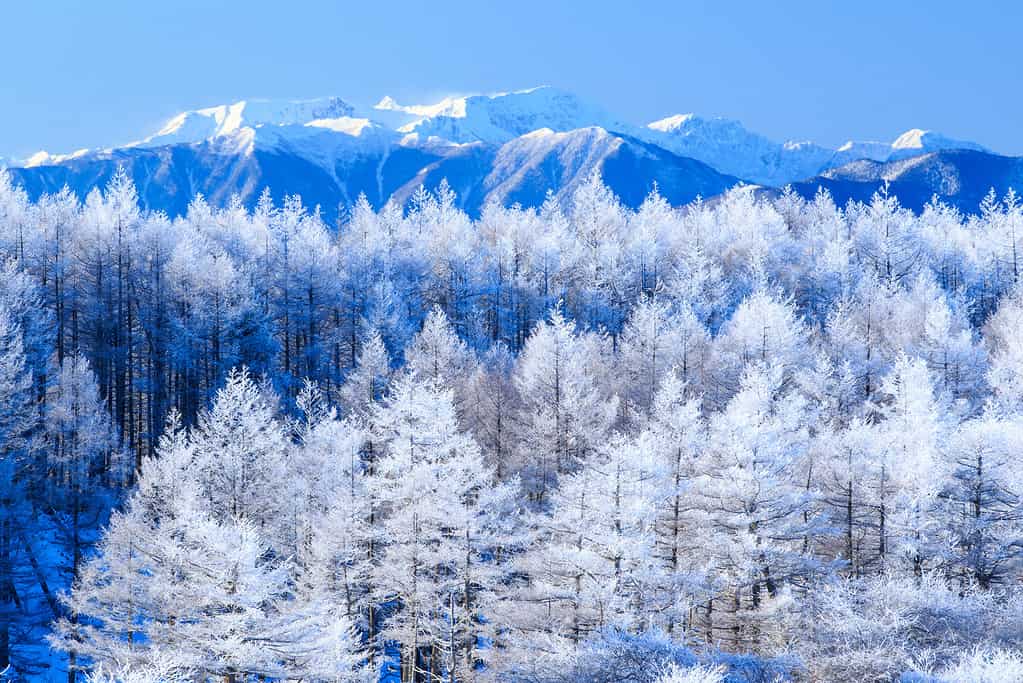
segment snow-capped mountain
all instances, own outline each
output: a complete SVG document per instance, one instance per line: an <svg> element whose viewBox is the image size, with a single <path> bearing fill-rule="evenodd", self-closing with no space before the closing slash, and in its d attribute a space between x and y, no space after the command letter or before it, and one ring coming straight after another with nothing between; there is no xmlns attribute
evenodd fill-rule
<svg viewBox="0 0 1023 683"><path fill-rule="evenodd" d="M891 145L892 151L887 160L892 161L931 152L955 149L964 149L978 151L989 151L980 145L972 142L953 139L932 131L917 129L912 129L899 136Z"/></svg>
<svg viewBox="0 0 1023 683"><path fill-rule="evenodd" d="M399 127L399 131L423 138L434 138L457 143L481 142L499 144L543 128L559 132L591 127L597 127L616 132L629 132L635 127L617 119L600 108L560 89L545 86L526 90L489 96L481 95L446 99L435 105L400 105L388 96L384 98L373 108L378 112L400 112L417 118Z"/></svg>
<svg viewBox="0 0 1023 683"><path fill-rule="evenodd" d="M987 152L985 148L976 143L950 138L935 132L918 129L911 129L902 134L890 143L850 141L838 148L834 157L823 170L839 167L853 161L868 160L881 162L894 161L945 150L964 149Z"/></svg>
<svg viewBox="0 0 1023 683"><path fill-rule="evenodd" d="M676 115L648 124L646 136L649 140L683 156L688 156L704 162L719 170L760 184L776 186L817 174L834 155L834 151L809 143L777 143L761 135L749 131L737 121L723 118L705 118L690 114Z"/></svg>
<svg viewBox="0 0 1023 683"><path fill-rule="evenodd" d="M401 200L420 184L434 185L446 176L468 210L477 210L485 201L540 203L548 189L564 195L596 168L626 203L637 205L656 182L661 192L675 203L720 192L740 181L775 187L804 180L860 160L892 162L953 148L986 152L978 145L914 128L890 143L850 142L834 150L811 142L775 142L729 119L677 114L640 127L568 92L547 86L506 93L449 97L432 104L403 104L388 96L372 104L353 103L339 97L304 100L247 100L180 113L152 135L116 148L57 155L41 152L15 165L15 175L34 193L56 190L65 182L82 195L122 163L131 169L148 205L177 213L194 191L223 202L234 192L252 202L266 184L281 194L301 192L308 203L320 203L328 215L364 193L378 206L392 197Z"/></svg>
<svg viewBox="0 0 1023 683"><path fill-rule="evenodd" d="M737 121L723 118L704 118L691 114L671 116L648 124L646 138L680 155L695 158L721 171L756 183L778 187L814 176L847 163L863 159L884 162L947 149L965 149L987 151L976 143L957 140L929 131L914 129L901 134L892 143L849 141L835 150L806 141L778 143L748 130Z"/></svg>

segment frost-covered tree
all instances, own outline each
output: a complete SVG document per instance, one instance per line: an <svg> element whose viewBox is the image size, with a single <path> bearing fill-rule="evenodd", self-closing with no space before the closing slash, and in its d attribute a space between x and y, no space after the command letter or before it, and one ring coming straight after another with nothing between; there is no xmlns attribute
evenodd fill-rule
<svg viewBox="0 0 1023 683"><path fill-rule="evenodd" d="M737 389L747 367L752 364L769 365L783 372L783 376L790 374L806 361L806 331L791 303L780 300L763 291L758 291L742 301L715 340L715 390L720 400L726 399Z"/></svg>
<svg viewBox="0 0 1023 683"><path fill-rule="evenodd" d="M350 622L360 624L364 621L361 607L365 603L368 586L370 528L367 521L370 513L369 493L367 489L363 454L368 435L366 426L359 419L338 420L335 409L327 406L323 394L309 382L298 396L298 404L304 415L298 430L298 445L292 457L292 470L296 475L289 513L298 532L296 561L304 590L317 599L338 607Z"/></svg>
<svg viewBox="0 0 1023 683"><path fill-rule="evenodd" d="M699 366L699 361L693 362L700 354L707 341L699 336L700 326L695 320L691 326L696 329L681 329L679 324L689 322L684 314L675 316L665 301L651 298L639 302L632 312L623 329L620 340L621 368L630 406L642 412L650 408L663 378L672 367L681 366L685 375Z"/></svg>
<svg viewBox="0 0 1023 683"><path fill-rule="evenodd" d="M1001 597L967 586L950 586L940 575L928 572L919 577L886 572L876 576L827 582L805 597L803 607L791 631L795 637L794 648L806 664L810 675L827 680L869 680L890 678L923 667L938 669L948 666L982 642L991 648L1018 649L1020 621L1018 595L1003 603Z"/></svg>
<svg viewBox="0 0 1023 683"><path fill-rule="evenodd" d="M900 356L891 373L882 383L881 394L886 401L879 409L884 418L875 431L875 452L873 480L874 499L877 510L878 555L882 564L901 563L919 576L929 561L934 561L943 553L947 540L936 508L948 471L942 460L938 445L945 439L946 426L942 421L939 407L934 398L930 375L923 361Z"/></svg>
<svg viewBox="0 0 1023 683"><path fill-rule="evenodd" d="M519 419L522 431L522 446L530 456L530 464L524 478L531 496L537 504L544 504L550 489L555 486L559 475L573 471L605 440L612 426L617 408L617 398L603 396L594 377L596 368L590 364L597 352L596 341L591 335L577 334L575 323L566 319L560 307L552 311L549 322L540 322L526 342L515 371L515 382L524 402Z"/></svg>
<svg viewBox="0 0 1023 683"><path fill-rule="evenodd" d="M202 414L189 439L194 456L195 475L210 512L216 519L244 518L251 521L257 528L278 530L270 536L284 543L278 550L287 550L293 547L295 530L289 528L285 501L278 496L285 477L288 447L285 433L266 394L244 368L229 373L210 410Z"/></svg>
<svg viewBox="0 0 1023 683"><path fill-rule="evenodd" d="M1020 457L1023 428L1018 417L997 419L992 414L961 423L944 448L951 475L940 495L941 518L952 535L950 560L952 573L965 573L964 580L975 583L985 589L1005 582L1018 567L1023 550L1023 510L1020 505L1023 494Z"/></svg>
<svg viewBox="0 0 1023 683"><path fill-rule="evenodd" d="M776 366L760 367L747 368L737 392L722 411L711 418L708 439L709 457L703 458L692 484L694 496L712 530L713 541L707 550L719 588L706 617L710 640L722 640L738 647L758 646L770 636L779 619L773 612L784 605L785 583L814 572L815 563L802 552L807 535L825 531L809 513L814 494L794 477L807 453L808 437L803 420L806 407L803 397L783 390L784 369Z"/></svg>
<svg viewBox="0 0 1023 683"><path fill-rule="evenodd" d="M33 376L26 363L21 328L4 305L0 302L0 668L7 671L12 665L12 627L18 620L18 612L24 610L15 582L28 573L17 549L31 525L29 496L34 483L31 458L35 455L35 440L39 417L35 406Z"/></svg>
<svg viewBox="0 0 1023 683"><path fill-rule="evenodd" d="M468 379L464 392L466 397L462 419L479 444L489 465L493 468L499 481L504 481L519 473L523 466L523 453L517 447L517 426L516 417L520 410L520 398L514 383L512 373L515 359L504 345L497 345L485 354Z"/></svg>
<svg viewBox="0 0 1023 683"><path fill-rule="evenodd" d="M56 483L51 492L51 504L61 510L61 531L69 574L73 576L81 565L88 540L82 533L87 526L95 526L97 517L101 518L101 501L96 498L95 492L121 484L125 474L123 453L118 447L118 435L109 414L104 408L95 377L89 364L82 356L67 356L47 397L44 419L48 458L56 473Z"/></svg>
<svg viewBox="0 0 1023 683"><path fill-rule="evenodd" d="M790 646L800 653L810 677L952 676L1020 647L1009 608L1018 605L1021 570L1019 428L1023 399L1018 196L990 194L971 212L933 200L914 214L886 187L869 201L838 206L824 189L807 199L790 189L770 197L747 186L680 208L657 193L616 198L596 172L536 207L490 203L472 217L446 181L410 189L407 202L361 197L333 224L298 198L194 196L179 216L147 210L124 169L82 198L66 189L36 197L0 171L0 430L4 483L0 518L0 601L12 678L40 674L43 622L58 619L57 641L75 670L102 664L105 675L355 680L404 652L405 677L538 681L651 681L669 665L727 665L727 676L792 670L714 648L770 653Z"/></svg>
<svg viewBox="0 0 1023 683"><path fill-rule="evenodd" d="M358 356L355 366L340 389L339 396L340 403L349 413L363 418L367 417L371 404L382 397L386 390L390 373L390 362L387 350L379 333L374 330L366 339Z"/></svg>
<svg viewBox="0 0 1023 683"><path fill-rule="evenodd" d="M361 680L362 661L352 619L338 600L333 583L307 581L316 566L312 550L293 560L274 552L275 548L295 548L296 531L285 526L288 516L271 527L248 504L257 477L240 476L263 471L261 461L281 456L265 450L267 440L284 445L274 433L282 428L267 416L267 405L258 397L254 383L243 373L234 374L198 427L186 432L172 419L155 458L145 461L137 488L124 511L114 514L96 555L84 565L66 602L69 616L58 622L53 645L107 666L154 667L170 655L176 671L237 678L252 675L344 681ZM293 506L302 501L310 508L327 493L314 487L329 484L310 476L317 469L305 466L291 493ZM209 450L215 443L225 450L225 480L209 477ZM307 434L304 462L325 455L310 443L316 439ZM341 475L329 462L321 462L321 472ZM338 560L337 551L320 555L328 564ZM344 439L333 439L333 447L345 451ZM254 427L248 441L239 427Z"/></svg>
<svg viewBox="0 0 1023 683"><path fill-rule="evenodd" d="M700 462L707 436L699 399L689 398L681 370L677 367L665 377L654 400L649 420L636 438L636 446L654 457L659 478L651 487L656 493L652 500L656 503L653 551L658 563L653 572L653 584L644 602L653 607L652 623L672 635L678 627L687 632L695 629L695 612L709 598L701 548L709 538L697 512L697 503L694 498L693 481L702 466Z"/></svg>
<svg viewBox="0 0 1023 683"><path fill-rule="evenodd" d="M374 530L381 547L371 566L373 598L378 604L394 603L395 609L385 621L379 635L382 643L396 642L400 649L402 681L412 682L452 675L463 681L472 676L482 655L478 641L486 629L482 611L494 592L497 579L494 566L483 559L497 543L488 533L484 506L493 486L493 476L484 463L478 446L472 438L459 430L451 391L409 372L397 380L386 400L375 409L371 419L371 431L380 453L368 482L374 513L381 518Z"/></svg>
<svg viewBox="0 0 1023 683"><path fill-rule="evenodd" d="M476 361L465 342L458 336L444 312L438 307L434 307L427 316L419 333L414 336L405 350L405 364L408 369L422 379L452 390L456 403L456 407L460 412L466 410L464 394L466 380L472 375Z"/></svg>
<svg viewBox="0 0 1023 683"><path fill-rule="evenodd" d="M529 577L516 609L529 612L519 626L523 640L519 647L540 648L539 640L562 639L561 648L575 647L593 633L610 627L630 630L649 626L645 603L656 582L656 564L654 557L656 511L666 477L657 458L628 439L618 438L593 455L575 472L564 477L558 490L552 496L552 510L538 521L540 544L520 563Z"/></svg>
<svg viewBox="0 0 1023 683"><path fill-rule="evenodd" d="M725 671L723 667L699 667L681 668L672 663L657 679L657 683L723 683Z"/></svg>
<svg viewBox="0 0 1023 683"><path fill-rule="evenodd" d="M1023 345L1017 332L1023 325L1023 300L1018 289L1002 298L997 310L987 323L985 336L991 355L991 361L987 379L992 388L995 398L1010 410L1015 411L1023 407Z"/></svg>

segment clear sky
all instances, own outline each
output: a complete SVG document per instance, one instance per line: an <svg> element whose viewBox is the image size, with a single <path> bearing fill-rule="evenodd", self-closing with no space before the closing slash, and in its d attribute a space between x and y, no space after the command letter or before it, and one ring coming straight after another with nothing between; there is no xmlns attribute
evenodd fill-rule
<svg viewBox="0 0 1023 683"><path fill-rule="evenodd" d="M748 127L776 139L811 139L832 146L850 138L889 140L907 128L921 127L976 141L1004 153L1023 154L1023 52L1020 48L1023 2L874 0L763 1L607 0L434 0L427 2L293 0L263 1L38 0L4 2L0 10L0 155L26 155L41 148L56 153L129 141L151 132L177 111L253 97L295 98L337 95L359 102L374 101L386 93L401 100L425 100L448 94L500 91L547 84L569 89L634 123L687 111L738 118Z"/></svg>

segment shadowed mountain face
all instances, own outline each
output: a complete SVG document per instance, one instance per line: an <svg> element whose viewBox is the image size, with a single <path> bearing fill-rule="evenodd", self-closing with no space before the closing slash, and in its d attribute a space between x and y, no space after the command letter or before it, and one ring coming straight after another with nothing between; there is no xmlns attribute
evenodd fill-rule
<svg viewBox="0 0 1023 683"><path fill-rule="evenodd" d="M740 182L696 160L680 157L658 147L598 129L583 129L569 133L544 135L535 140L517 140L499 146L480 143L451 146L415 147L398 145L382 150L356 151L335 160L330 168L293 152L277 148L255 148L250 154L231 153L210 142L143 148L128 148L66 160L55 165L10 169L14 178L34 198L44 193L59 191L66 184L82 198L94 187L103 187L121 164L135 180L143 207L182 215L195 193L202 193L212 204L223 205L235 194L250 208L267 186L277 202L286 194L299 194L308 206L319 205L327 220L335 219L340 208L351 206L362 192L376 208L391 198L403 203L420 184L432 190L445 178L457 194L460 206L475 216L488 200L538 207L549 189L564 197L596 169L627 206L638 206L655 185L672 204L684 204L700 196L713 196Z"/></svg>
<svg viewBox="0 0 1023 683"><path fill-rule="evenodd" d="M364 193L375 208L392 199L403 203L420 184L432 189L446 178L466 212L476 216L487 201L538 207L550 190L564 201L592 172L599 172L624 204L635 208L654 187L673 204L684 204L699 196L710 198L742 181L774 189L791 183L797 192L811 197L821 186L831 191L837 201L866 200L887 180L904 205L918 209L935 195L965 211L974 211L991 186L998 192L1021 185L1021 160L995 155L973 143L914 128L889 143L851 141L835 150L808 142L776 143L730 120L677 114L643 126L630 124L564 91L545 87L512 93L449 98L432 105L402 105L387 97L372 107L359 107L339 98L289 102L246 101L178 114L152 136L123 147L56 156L41 152L10 171L34 198L67 185L82 198L94 187L102 187L121 164L133 176L144 207L181 215L196 192L220 206L236 195L250 207L267 186L278 202L287 194L299 194L307 206L319 206L329 221Z"/></svg>
<svg viewBox="0 0 1023 683"><path fill-rule="evenodd" d="M992 189L1000 196L1011 188L1019 190L1023 187L1023 158L1002 156L974 150L944 150L902 160L886 162L858 161L829 171L817 177L793 184L792 188L804 196L811 197L822 187L828 190L839 206L851 200L869 202L873 194L881 189L887 180L889 193L897 197L902 205L918 211L934 197L967 213L975 213L986 194Z"/></svg>

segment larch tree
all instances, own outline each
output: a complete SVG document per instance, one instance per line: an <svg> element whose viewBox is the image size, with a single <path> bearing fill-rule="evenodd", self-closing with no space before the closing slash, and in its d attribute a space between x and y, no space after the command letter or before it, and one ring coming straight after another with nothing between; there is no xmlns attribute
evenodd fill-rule
<svg viewBox="0 0 1023 683"><path fill-rule="evenodd" d="M296 558L304 590L327 603L338 605L347 619L361 626L366 619L359 613L368 592L369 500L363 458L368 435L367 425L358 418L339 419L334 408L328 406L322 393L313 383L308 383L298 395L298 405L304 415L297 428L298 443L292 458L292 468L296 475L289 513L299 531Z"/></svg>
<svg viewBox="0 0 1023 683"><path fill-rule="evenodd" d="M619 342L620 347L619 356L625 385L628 389L628 406L642 414L649 410L653 403L661 382L669 370L678 364L688 369L688 362L691 358L685 345L687 334L676 324L685 318L673 316L669 305L663 300L651 297L640 301L633 309L623 329Z"/></svg>
<svg viewBox="0 0 1023 683"><path fill-rule="evenodd" d="M109 666L151 667L172 656L175 671L239 680L252 675L292 678L315 675L320 680L352 682L365 680L354 623L337 600L331 583L308 583L313 562L308 551L293 560L279 551L296 549L296 532L285 524L291 517L282 508L281 523L268 526L258 513L253 485L259 478L236 475L265 471L260 460L281 456L262 449L283 426L267 422L267 405L261 401L251 380L241 372L234 374L196 430L184 431L172 417L156 457L145 460L136 490L123 512L115 513L94 557L84 565L66 602L69 615L58 623L53 643L57 647L87 657L91 663ZM311 479L317 469L305 466L289 494L294 505L323 499L325 492L314 487L330 483ZM224 448L226 479L211 480L208 473L211 447ZM241 456L247 442L252 448L246 457ZM239 430L250 426L252 439Z"/></svg>
<svg viewBox="0 0 1023 683"><path fill-rule="evenodd" d="M506 347L499 344L491 348L481 359L468 379L465 388L466 400L462 419L479 444L489 465L493 468L499 481L505 481L519 474L523 466L522 454L516 446L517 432L516 416L520 409L520 398L513 380L514 357Z"/></svg>
<svg viewBox="0 0 1023 683"><path fill-rule="evenodd" d="M617 412L617 398L602 396L594 377L594 368L588 367L588 361L595 353L596 340L592 336L577 333L575 324L566 319L560 307L552 311L549 322L539 322L527 341L516 367L515 381L523 400L522 414L519 418L522 431L522 447L532 454L532 460L523 476L534 502L543 506L550 489L556 486L558 476L572 471L593 452L609 433Z"/></svg>
<svg viewBox="0 0 1023 683"><path fill-rule="evenodd" d="M1005 416L990 413L960 424L943 449L950 477L947 485L940 494L940 515L951 534L950 562L952 574L961 574L963 581L974 582L985 590L1004 583L1023 555L1023 510L1020 506L1023 489L1022 464L1020 458L1023 427L1019 415Z"/></svg>
<svg viewBox="0 0 1023 683"><path fill-rule="evenodd" d="M195 453L195 473L211 514L217 519L244 518L260 529L265 529L271 538L281 540L278 550L287 551L294 547L295 532L279 494L288 452L288 445L284 429L276 418L276 408L245 369L236 369L229 373L210 410L203 413L190 435L190 442Z"/></svg>
<svg viewBox="0 0 1023 683"><path fill-rule="evenodd" d="M473 373L476 360L465 342L459 337L448 318L439 306L435 306L427 316L419 333L414 336L405 350L405 366L423 380L435 383L439 386L451 389L456 403L456 408L460 413L466 409L464 395L466 381Z"/></svg>
<svg viewBox="0 0 1023 683"><path fill-rule="evenodd" d="M821 533L812 526L821 522L805 516L814 495L791 476L807 453L808 437L803 421L806 404L800 395L784 391L784 369L777 366L751 366L743 373L738 390L721 412L711 417L707 457L702 459L692 484L694 498L715 537L708 551L720 587L710 619L711 641L719 639L736 647L754 646L772 638L780 621L774 611L783 606L786 584L813 572L814 562L803 554L803 541L808 533Z"/></svg>
<svg viewBox="0 0 1023 683"><path fill-rule="evenodd" d="M379 635L381 643L394 642L400 649L402 682L431 681L451 675L465 681L477 667L479 635L485 630L480 611L495 587L496 577L483 557L495 545L484 531L482 502L493 485L493 475L485 466L477 443L458 428L451 391L409 373L397 379L387 399L375 409L370 424L380 454L368 482L374 513L381 517L376 529L381 547L371 569L375 602L395 604Z"/></svg>
<svg viewBox="0 0 1023 683"><path fill-rule="evenodd" d="M654 399L650 416L636 438L638 448L657 459L656 470L660 476L656 489L654 517L655 521L653 551L658 562L653 585L646 600L652 613L651 621L671 635L677 627L688 633L695 628L696 612L709 598L699 550L707 540L691 491L693 480L701 466L699 461L706 439L706 423L701 411L701 399L690 397L680 369L676 367L666 375Z"/></svg>
<svg viewBox="0 0 1023 683"><path fill-rule="evenodd" d="M987 380L993 391L994 397L1007 411L1014 412L1023 408L1023 345L1019 339L1018 330L1023 328L1023 291L1016 289L1002 298L997 310L986 323L985 339L991 357Z"/></svg>
<svg viewBox="0 0 1023 683"><path fill-rule="evenodd" d="M576 472L564 477L558 489L552 496L552 512L538 523L545 546L532 580L556 598L556 608L549 613L552 620L546 628L577 645L592 633L608 628L637 630L648 624L646 601L653 588L655 569L654 553L656 510L665 493L663 487L668 479L660 461L649 451L626 438L618 437L584 461Z"/></svg>
<svg viewBox="0 0 1023 683"><path fill-rule="evenodd" d="M12 626L17 620L18 612L28 609L22 603L16 583L24 578L28 572L19 556L18 548L26 534L31 533L30 491L39 474L32 468L39 417L35 402L33 376L26 362L21 329L4 304L0 303L0 670L19 671L22 663L12 661Z"/></svg>
<svg viewBox="0 0 1023 683"><path fill-rule="evenodd" d="M747 367L752 364L769 365L782 371L785 382L806 360L806 330L792 304L761 290L754 293L741 302L715 339L715 355L714 400L723 403L738 389Z"/></svg>

